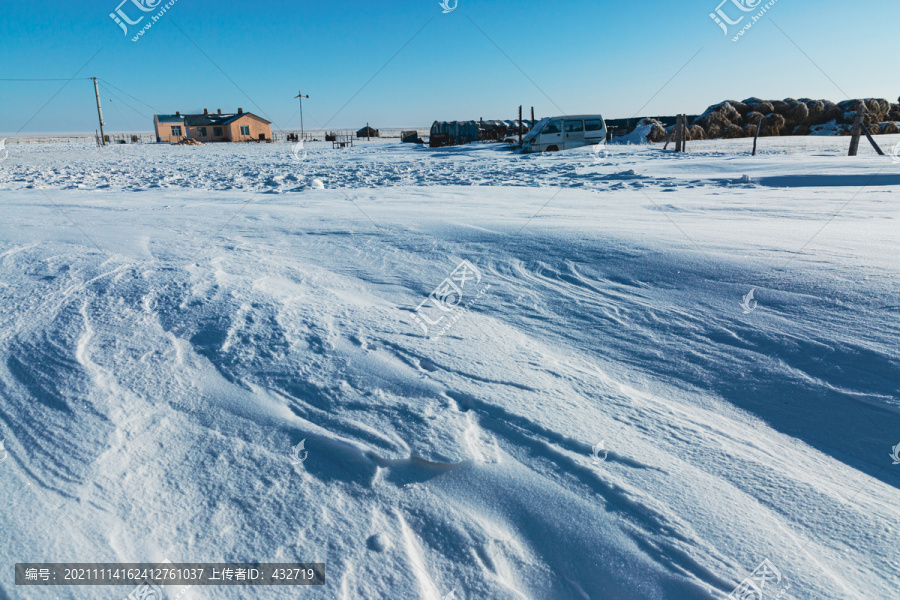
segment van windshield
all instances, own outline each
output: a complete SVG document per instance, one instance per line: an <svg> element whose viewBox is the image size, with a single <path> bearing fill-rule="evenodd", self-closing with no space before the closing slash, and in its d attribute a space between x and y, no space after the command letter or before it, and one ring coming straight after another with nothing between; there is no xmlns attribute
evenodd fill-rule
<svg viewBox="0 0 900 600"><path fill-rule="evenodd" d="M545 134L551 134L560 133L562 130L562 122L558 120L549 122L540 133Z"/></svg>
<svg viewBox="0 0 900 600"><path fill-rule="evenodd" d="M523 139L524 142L529 142L533 140L541 133L543 128L549 120L549 118L544 118L535 124L533 128L527 133Z"/></svg>

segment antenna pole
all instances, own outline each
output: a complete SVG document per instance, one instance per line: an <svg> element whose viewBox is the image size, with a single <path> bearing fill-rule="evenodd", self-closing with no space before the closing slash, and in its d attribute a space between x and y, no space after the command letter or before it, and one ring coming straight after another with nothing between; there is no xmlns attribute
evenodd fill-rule
<svg viewBox="0 0 900 600"><path fill-rule="evenodd" d="M100 129L101 141L101 145L105 145L104 122L99 93L98 82L96 77L92 77L93 82L94 84L96 101L98 113Z"/></svg>
<svg viewBox="0 0 900 600"><path fill-rule="evenodd" d="M303 139L305 131L304 127L303 116L302 105L302 101L304 97L308 99L309 97L308 95L304 96L300 90L297 97L299 99L300 105L301 127L301 140Z"/></svg>

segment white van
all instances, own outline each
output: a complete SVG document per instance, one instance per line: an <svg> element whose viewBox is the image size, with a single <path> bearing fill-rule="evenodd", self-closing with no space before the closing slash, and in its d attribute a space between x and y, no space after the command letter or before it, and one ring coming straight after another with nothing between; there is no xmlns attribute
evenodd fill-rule
<svg viewBox="0 0 900 600"><path fill-rule="evenodd" d="M542 152L566 150L591 145L606 144L607 130L604 120L601 115L574 115L543 118L523 139L523 152Z"/></svg>

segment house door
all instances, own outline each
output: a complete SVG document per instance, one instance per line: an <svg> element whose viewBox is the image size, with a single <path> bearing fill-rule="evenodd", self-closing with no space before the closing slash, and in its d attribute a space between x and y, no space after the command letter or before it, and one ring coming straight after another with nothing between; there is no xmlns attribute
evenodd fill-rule
<svg viewBox="0 0 900 600"><path fill-rule="evenodd" d="M260 133L259 135L259 139L260 141L264 141L266 140L265 133Z"/></svg>

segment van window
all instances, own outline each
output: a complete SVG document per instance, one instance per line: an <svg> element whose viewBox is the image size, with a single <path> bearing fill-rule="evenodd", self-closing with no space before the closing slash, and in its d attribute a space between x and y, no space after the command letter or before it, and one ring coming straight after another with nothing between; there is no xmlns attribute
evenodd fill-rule
<svg viewBox="0 0 900 600"><path fill-rule="evenodd" d="M598 119L594 120L585 120L585 127L586 131L602 131L604 126L602 119Z"/></svg>
<svg viewBox="0 0 900 600"><path fill-rule="evenodd" d="M554 121L550 121L544 128L541 133L544 134L551 134L560 133L561 131L562 122L558 120Z"/></svg>
<svg viewBox="0 0 900 600"><path fill-rule="evenodd" d="M566 120L565 123L565 132L580 132L584 131L584 125L582 121L578 120Z"/></svg>

